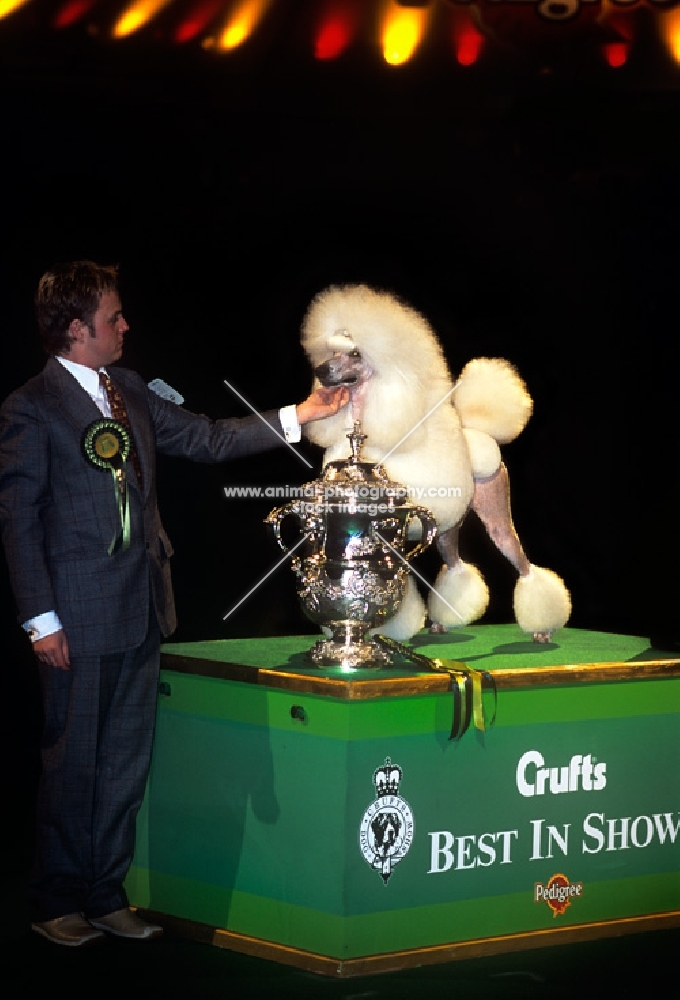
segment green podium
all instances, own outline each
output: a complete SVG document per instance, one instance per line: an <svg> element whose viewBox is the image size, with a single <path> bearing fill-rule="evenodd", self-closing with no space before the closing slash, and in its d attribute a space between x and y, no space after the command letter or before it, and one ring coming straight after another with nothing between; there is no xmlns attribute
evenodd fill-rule
<svg viewBox="0 0 680 1000"><path fill-rule="evenodd" d="M454 700L449 675L423 671L398 658L392 668L348 673L309 667L304 657L315 636L164 645L155 749L146 797L138 820L137 851L126 884L131 903L204 940L329 975L349 976L564 941L680 925L680 658L653 650L640 638L566 629L548 645L532 644L514 625L473 627L443 636L419 633L409 645L423 655L458 661L492 676L497 696L485 695L486 728L470 727L459 740L450 740Z"/></svg>

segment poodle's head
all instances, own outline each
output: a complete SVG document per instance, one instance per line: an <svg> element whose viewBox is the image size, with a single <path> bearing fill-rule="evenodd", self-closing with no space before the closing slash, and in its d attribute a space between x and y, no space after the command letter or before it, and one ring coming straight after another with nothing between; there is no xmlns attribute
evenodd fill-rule
<svg viewBox="0 0 680 1000"><path fill-rule="evenodd" d="M381 455L407 435L412 448L418 448L423 431L413 431L432 409L450 394L452 383L439 343L425 319L391 294L375 290L365 285L331 286L317 296L310 305L302 326L302 343L314 371L316 381L328 386L349 386L352 400L351 419L360 419L363 432L369 436L365 447ZM348 411L344 408L335 415L306 425L305 435L324 448L346 449Z"/></svg>
<svg viewBox="0 0 680 1000"><path fill-rule="evenodd" d="M360 351L347 330L339 330L327 338L327 347L332 353L330 357L316 366L313 374L324 387L336 387L343 386L353 389L357 388L373 375L373 370L366 363Z"/></svg>
<svg viewBox="0 0 680 1000"><path fill-rule="evenodd" d="M447 371L438 341L425 319L409 306L390 293L375 290L365 285L330 286L316 296L309 308L302 325L302 343L318 380L324 385L357 387L374 376L381 380L394 378L396 374L407 383Z"/></svg>

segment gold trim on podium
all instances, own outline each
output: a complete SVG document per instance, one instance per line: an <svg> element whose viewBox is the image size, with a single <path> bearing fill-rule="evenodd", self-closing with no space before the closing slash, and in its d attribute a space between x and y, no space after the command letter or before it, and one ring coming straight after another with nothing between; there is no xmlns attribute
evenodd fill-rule
<svg viewBox="0 0 680 1000"><path fill-rule="evenodd" d="M300 693L322 695L343 700L364 700L394 696L401 697L446 692L451 688L448 674L438 672L391 676L389 669L381 670L369 678L326 676L318 669L313 673L303 673L290 670L265 668L166 653L161 654L161 666L166 670L258 685ZM680 676L680 658L615 662L489 670L498 691L543 686L557 686L673 678Z"/></svg>
<svg viewBox="0 0 680 1000"><path fill-rule="evenodd" d="M646 933L680 927L680 910L628 918L623 918L472 940L344 960L329 957L152 911L140 910L141 914L180 936L262 959L269 960L326 976L348 978L397 971L407 968L488 957L493 955L582 942L639 933Z"/></svg>

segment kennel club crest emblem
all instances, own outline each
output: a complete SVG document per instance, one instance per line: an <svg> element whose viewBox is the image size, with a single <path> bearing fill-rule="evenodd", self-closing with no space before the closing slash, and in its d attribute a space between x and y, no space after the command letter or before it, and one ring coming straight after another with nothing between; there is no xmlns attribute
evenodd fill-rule
<svg viewBox="0 0 680 1000"><path fill-rule="evenodd" d="M402 769L387 757L383 766L376 769L373 778L376 794L376 798L365 811L360 824L359 843L362 854L369 865L379 872L386 886L396 864L407 854L414 837L414 817L408 804L399 794L399 785L403 775Z"/></svg>

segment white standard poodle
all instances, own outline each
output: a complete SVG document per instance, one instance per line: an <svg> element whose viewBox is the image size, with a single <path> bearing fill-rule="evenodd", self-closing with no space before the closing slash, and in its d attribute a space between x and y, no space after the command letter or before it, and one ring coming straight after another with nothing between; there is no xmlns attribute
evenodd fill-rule
<svg viewBox="0 0 680 1000"><path fill-rule="evenodd" d="M333 416L306 424L305 436L325 449L324 463L349 458L348 435L357 419L365 436L361 460L382 465L390 479L408 487L414 500L432 511L438 527L437 545L444 563L430 592L426 608L412 575L399 612L379 630L382 634L404 641L423 627L428 614L433 632L461 627L481 617L488 603L488 589L477 567L462 561L458 548L458 531L470 507L481 519L492 540L520 574L514 591L514 610L519 627L538 641L549 642L552 632L564 626L571 612L570 596L561 578L550 570L530 564L512 523L508 477L498 446L512 441L523 429L531 414L533 404L522 379L510 363L501 359L478 358L469 362L454 382L433 329L420 314L393 295L361 284L329 287L314 298L302 324L302 343L314 370L315 384L350 386L351 403Z"/></svg>

